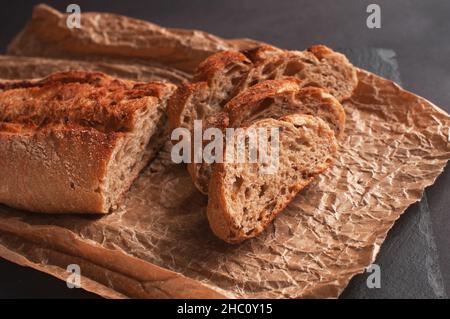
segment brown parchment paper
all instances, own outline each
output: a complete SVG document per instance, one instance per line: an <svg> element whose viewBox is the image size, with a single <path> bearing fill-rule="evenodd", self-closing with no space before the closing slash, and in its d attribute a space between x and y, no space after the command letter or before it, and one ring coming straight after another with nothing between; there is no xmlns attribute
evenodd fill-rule
<svg viewBox="0 0 450 319"><path fill-rule="evenodd" d="M68 60L51 58L33 57L4 56L0 55L0 74L3 79L9 79L38 78L43 77L53 72L60 71L74 70L99 71L119 77L139 81L147 81L151 80L158 81L167 81L175 84L179 84L191 78L191 74L181 71L177 69L156 64L147 64L121 63L113 59L103 59L92 62L76 60Z"/></svg>
<svg viewBox="0 0 450 319"><path fill-rule="evenodd" d="M62 279L67 277L66 265L77 264L81 267L83 288L106 297L157 297L200 298L229 297L260 298L337 297L352 277L373 262L388 231L406 208L420 199L426 186L431 185L442 171L450 157L449 129L450 117L437 107L422 98L403 90L394 83L360 69L357 75L360 82L353 96L344 104L348 120L338 159L332 169L320 177L296 198L272 225L259 237L238 245L228 245L215 238L209 229L205 216L206 198L196 191L184 167L172 164L169 157L170 143L142 173L128 194L123 207L118 211L103 217L81 216L51 216L29 213L0 206L0 255L14 262L46 272ZM42 57L53 71L61 66L44 56L64 58L65 42L54 42L46 52L40 50L62 31L57 31L52 36L40 34L39 23L50 25L62 23L63 15L46 6L39 6L25 30L11 45L10 53ZM135 49L151 47L147 29L166 30L152 24L114 15L84 14L83 19L107 20L110 25L120 22L126 35L128 23L139 26L142 36L135 40L127 35L125 45ZM100 56L99 60L117 57L117 45L123 40L120 35L106 41L99 30L89 29L80 34L74 33L64 36L77 41L94 41L102 45L91 50ZM0 70L0 77L8 78L29 77L33 74L22 67L21 58L6 56L9 66ZM194 54L185 46L185 56L175 58L189 65L189 56L196 55L203 45L193 48ZM164 63L159 57L149 54L152 63ZM141 79L152 79L151 74L141 71ZM197 37L196 33L186 31L183 35ZM212 37L211 43L228 41ZM102 71L116 75L113 67ZM20 39L34 39L30 46ZM87 62L70 60L76 66ZM205 45L205 51L218 50ZM202 41L209 39L201 32ZM141 70L134 59L131 63ZM167 63L168 69L177 64Z"/></svg>

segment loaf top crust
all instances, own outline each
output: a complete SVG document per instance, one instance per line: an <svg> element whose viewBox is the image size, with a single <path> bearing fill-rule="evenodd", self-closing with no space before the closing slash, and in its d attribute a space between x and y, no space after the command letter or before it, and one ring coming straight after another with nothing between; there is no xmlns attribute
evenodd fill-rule
<svg viewBox="0 0 450 319"><path fill-rule="evenodd" d="M252 62L243 54L237 51L223 51L215 54L206 59L200 63L196 70L193 81L195 82L206 81L211 85L210 81L216 78L218 71L221 76L221 72L228 67L237 65L241 64L250 67Z"/></svg>
<svg viewBox="0 0 450 319"><path fill-rule="evenodd" d="M45 78L38 80L10 81L0 82L0 131L10 131L33 130L45 127L62 125L88 127L103 132L126 132L132 130L136 115L150 105L158 105L159 99L164 99L176 88L171 84L159 82L142 83L114 78L99 72L67 71L52 74Z"/></svg>

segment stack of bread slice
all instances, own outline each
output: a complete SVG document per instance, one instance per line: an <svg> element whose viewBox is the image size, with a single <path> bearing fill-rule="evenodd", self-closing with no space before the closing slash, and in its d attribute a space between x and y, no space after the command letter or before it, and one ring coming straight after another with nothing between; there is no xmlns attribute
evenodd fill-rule
<svg viewBox="0 0 450 319"><path fill-rule="evenodd" d="M188 129L193 133L194 120L203 120L203 129L214 127L224 131L228 128L241 128L245 131L261 128L265 129L274 128L279 130L279 164L276 173L264 173L261 163L243 163L232 161L209 164L205 162L188 164L188 170L196 187L203 193L208 195L208 219L213 232L220 238L233 244L255 236L262 232L302 189L331 165L338 148L338 138L343 134L345 127L345 111L340 102L350 97L358 82L355 69L343 55L319 44L305 51L287 51L269 46L262 46L245 52L225 51L214 54L200 64L192 82L181 85L171 97L168 104L169 124L172 130L180 127ZM235 147L236 143L224 143L224 153L227 147Z"/></svg>

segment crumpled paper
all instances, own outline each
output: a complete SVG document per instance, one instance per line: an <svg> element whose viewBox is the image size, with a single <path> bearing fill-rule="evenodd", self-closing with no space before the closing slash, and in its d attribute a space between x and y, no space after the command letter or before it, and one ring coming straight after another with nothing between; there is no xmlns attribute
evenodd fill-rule
<svg viewBox="0 0 450 319"><path fill-rule="evenodd" d="M450 116L428 101L404 90L392 82L365 71L358 70L359 84L351 99L344 103L347 116L347 126L335 165L299 195L261 236L238 245L228 245L215 238L210 230L205 216L206 198L195 189L184 167L170 162L170 143L142 173L127 195L123 207L107 216L53 216L24 212L0 205L0 256L22 265L33 267L65 280L69 274L65 271L68 264L78 264L81 268L83 288L106 297L205 298L225 297L234 298L259 298L338 297L351 278L373 262L390 228L408 206L420 199L426 186L431 185L442 171L450 157L449 131ZM145 30L167 30L148 23L114 15L98 14L84 14L84 20L95 19L113 26L120 19L122 33L106 41L101 30L89 29L81 34L73 33L65 36L78 41L92 41L100 44L88 52L102 57L98 60L117 59L118 45L133 46L133 50L149 47L152 42ZM63 15L46 6L38 6L30 23L10 47L10 53L32 56L67 58L64 45L52 42L52 38L39 32L39 23L62 24ZM173 60L184 61L182 70L189 71L189 57L198 57L201 51L207 52L221 49L192 40L193 50L184 42L184 55ZM34 75L22 68L19 57L2 57L12 62L7 68L0 67L0 78L25 78ZM157 55L148 55L156 63L167 63L167 68L180 67L166 56L163 62ZM136 43L129 35L129 25L143 31ZM212 42L239 47L239 41L227 41L211 36ZM51 71L58 68L58 64L46 59ZM153 79L149 73L141 72L143 81ZM180 36L197 36L195 32L184 31ZM210 38L201 32L202 42ZM104 72L116 75L113 68ZM131 60L138 70L140 64ZM77 57L78 52L73 52L71 58ZM40 50L49 43L47 51ZM121 63L129 63L122 56ZM122 43L122 34L128 42ZM244 40L244 46L252 41ZM162 39L158 45L165 45Z"/></svg>

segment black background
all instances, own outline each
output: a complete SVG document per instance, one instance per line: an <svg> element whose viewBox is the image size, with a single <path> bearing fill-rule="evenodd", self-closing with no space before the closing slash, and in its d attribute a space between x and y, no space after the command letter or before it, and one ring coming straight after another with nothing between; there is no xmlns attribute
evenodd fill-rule
<svg viewBox="0 0 450 319"><path fill-rule="evenodd" d="M387 48L396 51L403 87L430 100L450 113L450 0L399 0L391 1L336 0L306 1L280 0L276 1L260 0L253 1L245 0L213 1L209 0L119 1L78 1L45 1L62 12L69 3L77 3L83 11L107 11L150 21L164 26L200 29L226 38L247 37L267 42L285 48L302 49L313 44L322 43L334 48ZM92 295L79 289L67 289L65 283L37 271L15 265L0 259L0 297L92 297ZM448 166L435 184L426 190L438 255L446 292L450 296L450 222L449 215L450 203L448 188L450 184L450 170ZM16 0L3 3L0 13L0 50L4 55L8 42L19 32L31 15L33 5L43 1L25 1ZM366 8L369 3L378 3L381 7L382 29L367 29L366 24Z"/></svg>

